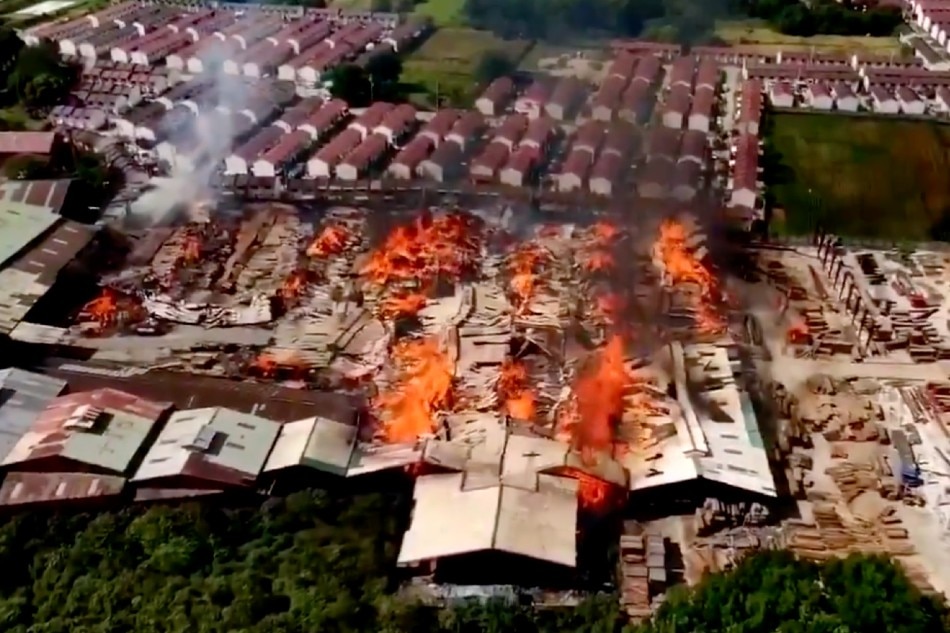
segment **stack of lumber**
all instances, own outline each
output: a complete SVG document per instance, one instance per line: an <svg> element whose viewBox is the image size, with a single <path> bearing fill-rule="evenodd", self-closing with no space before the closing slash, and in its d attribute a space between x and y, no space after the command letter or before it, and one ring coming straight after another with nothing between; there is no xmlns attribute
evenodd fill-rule
<svg viewBox="0 0 950 633"><path fill-rule="evenodd" d="M879 477L875 474L873 464L863 463L845 462L825 468L825 472L834 482L840 491L845 501L850 502L866 490L878 490L880 483Z"/></svg>

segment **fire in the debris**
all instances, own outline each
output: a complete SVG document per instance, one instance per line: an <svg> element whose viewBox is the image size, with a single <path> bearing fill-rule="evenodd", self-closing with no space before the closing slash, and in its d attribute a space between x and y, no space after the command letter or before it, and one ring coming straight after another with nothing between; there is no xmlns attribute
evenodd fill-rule
<svg viewBox="0 0 950 633"><path fill-rule="evenodd" d="M374 403L379 411L382 436L387 442L398 443L413 442L421 436L435 432L437 428L437 412L450 408L452 400L453 365L451 359L444 353L435 339L401 341L393 347L392 357L399 370L399 376L389 390L380 394Z"/></svg>
<svg viewBox="0 0 950 633"><path fill-rule="evenodd" d="M687 246L687 237L686 230L682 223L668 219L661 222L657 246L657 250L663 262L669 284L695 284L701 292L697 298L696 313L697 327L701 333L712 334L722 332L725 328L725 324L716 307L721 298L716 280L712 274Z"/></svg>
<svg viewBox="0 0 950 633"><path fill-rule="evenodd" d="M308 246L306 250L307 256L314 258L323 258L342 253L347 244L348 238L348 233L344 227L331 225L324 228L313 240Z"/></svg>
<svg viewBox="0 0 950 633"><path fill-rule="evenodd" d="M295 300L302 294L306 287L307 281L307 273L303 270L297 270L292 273L283 281L281 286L278 290L277 294L286 304Z"/></svg>
<svg viewBox="0 0 950 633"><path fill-rule="evenodd" d="M606 222L600 221L591 226L591 230L601 244L607 244L616 238L619 234L619 229L614 225Z"/></svg>
<svg viewBox="0 0 950 633"><path fill-rule="evenodd" d="M527 370L524 364L507 358L501 368L499 380L497 386L499 396L504 403L505 412L512 418L519 420L532 420L535 413L536 398L535 393L529 386Z"/></svg>
<svg viewBox="0 0 950 633"><path fill-rule="evenodd" d="M578 500L581 507L589 511L599 511L608 509L614 499L613 490L610 484L600 479L575 468L570 468L565 470L563 474L578 480Z"/></svg>
<svg viewBox="0 0 950 633"><path fill-rule="evenodd" d="M511 274L510 287L516 311L520 312L528 306L540 285L540 270L550 259L550 253L536 243L530 242L518 248L511 257L509 263L509 270Z"/></svg>
<svg viewBox="0 0 950 633"><path fill-rule="evenodd" d="M388 236L383 245L375 250L360 273L375 285L384 286L395 281L414 281L424 285L440 277L457 278L473 265L479 250L477 233L470 217L459 214L451 214L434 217L430 214L422 214L410 224L396 227Z"/></svg>
<svg viewBox="0 0 950 633"><path fill-rule="evenodd" d="M624 343L620 336L614 335L579 374L573 387L574 400L560 411L559 418L559 435L570 442L582 455L585 460L593 459L596 452L604 451L613 452L615 440L615 427L624 410L624 397L633 382L624 363Z"/></svg>
<svg viewBox="0 0 950 633"><path fill-rule="evenodd" d="M421 310L425 307L427 300L425 296L420 293L400 292L393 295L383 298L379 305L379 314L380 318L394 320L398 318L403 318L415 316Z"/></svg>
<svg viewBox="0 0 950 633"><path fill-rule="evenodd" d="M613 270L615 266L615 261L613 255L607 251L598 249L590 253L586 259L583 266L590 272L607 272Z"/></svg>
<svg viewBox="0 0 950 633"><path fill-rule="evenodd" d="M201 240L197 235L189 234L185 238L181 248L180 262L185 265L193 264L201 259Z"/></svg>
<svg viewBox="0 0 950 633"><path fill-rule="evenodd" d="M308 364L293 353L281 353L265 352L256 357L251 365L251 372L256 374L263 378L275 378L282 369L284 374L296 377L303 377L309 370Z"/></svg>
<svg viewBox="0 0 950 633"><path fill-rule="evenodd" d="M595 297L595 313L606 322L610 324L615 324L619 322L621 316L627 307L627 299L622 295L611 292L600 294Z"/></svg>
<svg viewBox="0 0 950 633"><path fill-rule="evenodd" d="M808 327L804 320L795 320L790 326L787 331L787 340L789 344L797 345L798 344L807 344L811 339L810 332Z"/></svg>
<svg viewBox="0 0 950 633"><path fill-rule="evenodd" d="M109 288L103 288L101 294L91 301L84 305L80 312L80 317L84 318L97 322L100 328L104 328L115 323L118 316L118 298L115 292Z"/></svg>

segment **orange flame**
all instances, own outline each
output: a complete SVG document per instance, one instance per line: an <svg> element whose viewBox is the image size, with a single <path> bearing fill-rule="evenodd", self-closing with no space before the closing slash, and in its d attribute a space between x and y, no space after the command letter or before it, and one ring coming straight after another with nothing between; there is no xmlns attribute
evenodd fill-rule
<svg viewBox="0 0 950 633"><path fill-rule="evenodd" d="M277 294L285 303L290 303L300 297L306 287L307 279L307 273L303 270L296 270L287 277L283 282L280 288L278 289Z"/></svg>
<svg viewBox="0 0 950 633"><path fill-rule="evenodd" d="M528 376L526 367L521 363L507 358L501 368L497 387L499 396L504 402L505 412L512 418L519 420L530 420L534 418L536 395L528 386Z"/></svg>
<svg viewBox="0 0 950 633"><path fill-rule="evenodd" d="M714 304L720 297L716 281L710 272L695 256L686 245L687 237L685 227L679 222L668 219L661 222L657 246L658 252L663 262L669 284L674 285L692 283L700 289L700 295L696 301L696 320L699 331L708 334L720 333L725 329L725 325Z"/></svg>
<svg viewBox="0 0 950 633"><path fill-rule="evenodd" d="M382 435L385 441L395 443L413 442L423 435L434 433L437 428L436 413L451 406L453 370L452 361L442 350L436 340L410 340L400 342L394 347L392 357L400 372L399 378L389 391L380 394L373 403L381 411Z"/></svg>
<svg viewBox="0 0 950 633"><path fill-rule="evenodd" d="M599 221L591 226L591 231L595 236L598 242L602 244L606 244L614 240L619 234L619 229L614 225L603 221Z"/></svg>
<svg viewBox="0 0 950 633"><path fill-rule="evenodd" d="M787 332L787 340L789 344L806 344L811 340L810 331L804 320L798 320L790 326Z"/></svg>
<svg viewBox="0 0 950 633"><path fill-rule="evenodd" d="M589 462L598 451L613 451L615 440L615 425L624 410L624 396L633 382L624 364L624 344L620 336L614 335L578 376L573 388L574 400L570 405L562 409L559 416L559 435L568 440L577 449L581 451L583 459Z"/></svg>
<svg viewBox="0 0 950 633"><path fill-rule="evenodd" d="M578 483L578 498L580 506L584 509L590 511L604 511L610 507L614 498L614 487L607 482L575 468L568 468L563 470L561 474L576 479Z"/></svg>
<svg viewBox="0 0 950 633"><path fill-rule="evenodd" d="M342 253L346 247L349 235L344 227L332 225L324 228L319 235L316 236L306 249L306 255L313 258L323 258Z"/></svg>
<svg viewBox="0 0 950 633"><path fill-rule="evenodd" d="M181 252L179 260L182 264L187 265L195 263L201 259L201 240L197 235L189 234L185 238L181 248Z"/></svg>
<svg viewBox="0 0 950 633"><path fill-rule="evenodd" d="M100 328L104 328L115 323L118 315L118 298L116 293L110 288L103 288L99 296L84 305L80 312L80 316L97 322Z"/></svg>
<svg viewBox="0 0 950 633"><path fill-rule="evenodd" d="M470 218L457 213L433 218L431 214L422 214L409 224L396 227L387 237L383 245L375 251L360 272L373 284L383 286L395 281L416 281L424 285L441 276L457 278L472 265L479 251L476 235Z"/></svg>
<svg viewBox="0 0 950 633"><path fill-rule="evenodd" d="M542 267L550 261L550 253L535 243L528 243L520 246L513 254L509 263L509 270L512 276L509 284L513 295L514 306L519 313L526 308L535 294L540 284L539 274Z"/></svg>
<svg viewBox="0 0 950 633"><path fill-rule="evenodd" d="M423 294L401 292L383 299L379 305L379 316L384 319L394 320L398 318L415 316L421 310L425 307L427 300Z"/></svg>
<svg viewBox="0 0 950 633"><path fill-rule="evenodd" d="M309 367L306 362L292 353L284 354L278 354L266 352L259 355L251 364L251 369L264 378L273 378L277 375L278 371L282 369L294 376L301 377L305 375L309 371Z"/></svg>
<svg viewBox="0 0 950 633"><path fill-rule="evenodd" d="M584 263L585 269L589 272L606 272L614 269L616 264L612 254L603 250L596 250L591 252Z"/></svg>

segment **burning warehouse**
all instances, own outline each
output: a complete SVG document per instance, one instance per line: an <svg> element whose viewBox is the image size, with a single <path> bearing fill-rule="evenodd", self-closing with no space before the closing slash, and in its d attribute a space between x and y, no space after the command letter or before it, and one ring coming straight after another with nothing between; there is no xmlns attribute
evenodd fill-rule
<svg viewBox="0 0 950 633"><path fill-rule="evenodd" d="M223 411L176 412L161 435L181 428L147 455L136 477L140 485L205 489L238 486L303 468L343 477L388 476L395 469L416 477L415 510L399 559L403 565L447 571L476 553L526 558L569 574L577 559L576 531L585 518L622 510L633 496L678 485L677 498L697 481L758 497L776 496L763 442L731 348L724 288L708 263L702 233L689 218L668 219L633 232L606 221L583 224L528 224L504 209L473 212L430 210L381 214L340 206L315 215L276 203L196 216L136 244L125 268L102 279L102 294L84 307L68 334L70 345L90 348L93 362L359 393L369 404L353 419L314 417L281 426ZM217 458L201 446L221 440L217 423L231 425L222 432L243 448L223 449ZM134 345L125 334L135 332L152 337L151 345Z"/></svg>

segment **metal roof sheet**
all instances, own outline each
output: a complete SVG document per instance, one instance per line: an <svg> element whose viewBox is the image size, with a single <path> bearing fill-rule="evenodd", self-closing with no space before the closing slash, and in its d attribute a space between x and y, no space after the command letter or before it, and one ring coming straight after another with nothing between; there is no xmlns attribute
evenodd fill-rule
<svg viewBox="0 0 950 633"><path fill-rule="evenodd" d="M78 473L42 473L12 472L7 474L0 489L0 506L21 506L34 504L63 502L120 495L127 481L123 477Z"/></svg>
<svg viewBox="0 0 950 633"><path fill-rule="evenodd" d="M22 208L6 199L1 199L0 204L0 267L19 253L61 219L57 214Z"/></svg>
<svg viewBox="0 0 950 633"><path fill-rule="evenodd" d="M0 459L4 459L20 439L30 428L35 420L51 401L65 391L67 385L64 380L15 368L0 369Z"/></svg>

